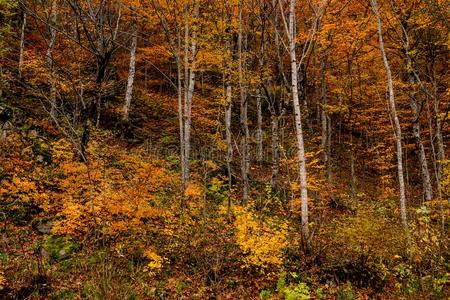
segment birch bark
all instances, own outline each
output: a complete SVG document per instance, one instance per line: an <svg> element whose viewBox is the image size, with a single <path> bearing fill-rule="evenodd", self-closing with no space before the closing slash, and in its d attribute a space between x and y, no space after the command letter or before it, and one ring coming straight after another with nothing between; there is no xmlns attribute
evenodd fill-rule
<svg viewBox="0 0 450 300"><path fill-rule="evenodd" d="M123 118L124 122L129 120L129 112L131 104L132 99L133 87L135 75L136 56L137 46L137 27L136 20L134 20L133 23L133 33L131 46L130 53L130 57L129 70L126 89L125 98L124 111Z"/></svg>
<svg viewBox="0 0 450 300"><path fill-rule="evenodd" d="M296 40L295 31L296 21L295 12L296 0L290 0L289 13L288 40L289 38L289 49L291 64L291 90L295 116L295 122L297 145L297 152L299 160L299 171L301 194L301 219L302 227L301 229L303 242L307 250L310 251L309 223L308 219L309 215L308 208L308 199L307 180L306 163L303 134L301 110L299 101L298 88L298 74L296 52Z"/></svg>
<svg viewBox="0 0 450 300"><path fill-rule="evenodd" d="M380 49L386 73L387 77L388 90L389 94L389 103L390 113L393 120L395 131L396 148L397 160L397 164L399 185L400 203L400 209L401 219L403 224L406 229L407 225L406 200L403 164L402 135L400 123L397 112L391 71L388 59L385 51L383 38L382 31L382 24L378 8L377 0L370 0L373 12L376 18L377 22L377 29Z"/></svg>

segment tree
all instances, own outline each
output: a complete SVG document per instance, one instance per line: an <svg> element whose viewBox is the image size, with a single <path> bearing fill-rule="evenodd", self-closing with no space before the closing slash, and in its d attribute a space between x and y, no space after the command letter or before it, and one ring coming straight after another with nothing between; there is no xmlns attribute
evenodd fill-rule
<svg viewBox="0 0 450 300"><path fill-rule="evenodd" d="M232 110L233 105L232 98L232 57L233 59L232 50L232 28L233 6L227 1L225 6L226 12L226 18L225 41L226 44L225 49L225 70L226 74L224 74L225 84L225 96L226 100L225 109L225 123L226 139L227 153L226 158L228 182L227 201L227 210L228 218L231 218L231 204L232 176L232 172L231 165L233 157L232 130L231 128Z"/></svg>
<svg viewBox="0 0 450 300"><path fill-rule="evenodd" d="M379 45L385 69L387 77L387 81L389 97L389 105L391 116L393 120L395 131L397 162L398 177L399 183L400 205L401 220L405 228L407 227L406 202L405 185L403 167L402 133L399 118L397 112L394 92L392 76L390 67L389 63L384 46L384 43L382 31L382 24L380 16L378 9L378 5L376 0L370 0L373 12L376 18L377 24L377 29L379 41Z"/></svg>
<svg viewBox="0 0 450 300"><path fill-rule="evenodd" d="M243 27L243 0L238 0L238 39L237 43L238 51L238 65L239 81L240 103L240 116L241 138L240 146L241 150L241 165L242 187L242 194L243 203L247 203L248 199L249 179L248 180L249 168L249 152L248 148L249 136L248 118L247 114L248 112L247 91L244 82L244 75L245 59L243 53L244 44Z"/></svg>
<svg viewBox="0 0 450 300"><path fill-rule="evenodd" d="M125 100L123 118L124 122L129 120L129 112L132 98L133 86L135 75L136 55L138 34L136 20L136 16L134 16L133 25L133 30L131 44L130 57L129 70L126 91L125 96Z"/></svg>
<svg viewBox="0 0 450 300"><path fill-rule="evenodd" d="M52 118L56 118L57 111L56 86L56 82L54 67L54 63L53 50L55 45L57 32L56 29L56 24L58 12L58 0L53 0L51 3L51 10L50 17L48 22L48 26L49 36L46 56L47 58L47 62L49 70L50 92L51 109L50 112Z"/></svg>
<svg viewBox="0 0 450 300"><path fill-rule="evenodd" d="M22 69L25 44L25 33L27 21L27 16L26 7L24 7L23 10L23 14L21 30L20 39L19 54L18 69L18 73L19 77L22 77Z"/></svg>
<svg viewBox="0 0 450 300"><path fill-rule="evenodd" d="M310 248L309 223L308 218L309 217L308 206L307 174L306 167L305 149L303 137L302 120L301 111L298 93L298 75L296 49L296 0L289 0L289 25L285 23L289 45L289 51L291 66L291 91L295 117L295 122L297 145L297 150L299 169L299 173L301 193L301 210L302 226L301 230L302 234L302 241L308 251ZM282 13L284 15L283 10Z"/></svg>

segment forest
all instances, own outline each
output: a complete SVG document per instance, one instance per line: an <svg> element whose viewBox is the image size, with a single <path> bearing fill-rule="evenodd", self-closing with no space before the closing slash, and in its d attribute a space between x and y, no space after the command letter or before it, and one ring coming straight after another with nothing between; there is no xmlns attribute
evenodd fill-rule
<svg viewBox="0 0 450 300"><path fill-rule="evenodd" d="M450 299L450 70L450 6L447 0L0 0L0 299L248 299L275 300L336 299Z"/></svg>

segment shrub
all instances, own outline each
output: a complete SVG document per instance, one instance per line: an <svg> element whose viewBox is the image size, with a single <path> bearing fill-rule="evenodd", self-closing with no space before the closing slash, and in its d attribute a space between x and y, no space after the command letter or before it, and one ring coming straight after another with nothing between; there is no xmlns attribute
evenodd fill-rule
<svg viewBox="0 0 450 300"><path fill-rule="evenodd" d="M236 215L234 223L236 230L236 235L237 243L245 255L244 262L244 267L254 266L263 269L272 266L281 266L283 262L283 253L284 249L287 245L288 223L285 221L281 221L274 217L258 217L252 212L244 208L236 206L234 210Z"/></svg>

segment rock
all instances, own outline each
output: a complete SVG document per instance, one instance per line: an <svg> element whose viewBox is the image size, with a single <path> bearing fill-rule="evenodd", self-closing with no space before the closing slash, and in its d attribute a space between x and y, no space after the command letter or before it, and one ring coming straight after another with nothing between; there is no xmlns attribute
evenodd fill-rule
<svg viewBox="0 0 450 300"><path fill-rule="evenodd" d="M43 234L50 234L53 226L53 220L47 218L43 218L36 221L33 221L32 226L35 229L39 232Z"/></svg>
<svg viewBox="0 0 450 300"><path fill-rule="evenodd" d="M62 236L50 235L45 240L42 247L41 252L44 257L49 260L60 261L68 258L81 249L81 245L67 237Z"/></svg>

